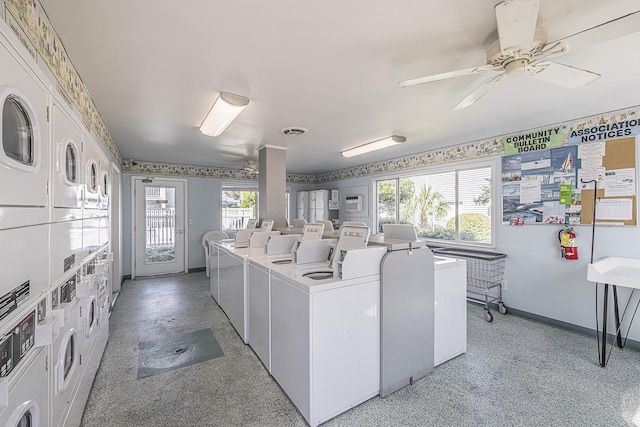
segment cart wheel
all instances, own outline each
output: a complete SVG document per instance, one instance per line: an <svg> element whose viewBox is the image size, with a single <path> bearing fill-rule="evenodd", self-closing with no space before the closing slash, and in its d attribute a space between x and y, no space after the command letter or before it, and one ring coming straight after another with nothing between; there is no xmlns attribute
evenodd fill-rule
<svg viewBox="0 0 640 427"><path fill-rule="evenodd" d="M505 305L501 302L500 304L499 302L499 312L504 315L508 314L507 313L507 309Z"/></svg>
<svg viewBox="0 0 640 427"><path fill-rule="evenodd" d="M493 317L492 313L488 310L486 312L485 310L484 319L488 322L492 322L493 318Z"/></svg>

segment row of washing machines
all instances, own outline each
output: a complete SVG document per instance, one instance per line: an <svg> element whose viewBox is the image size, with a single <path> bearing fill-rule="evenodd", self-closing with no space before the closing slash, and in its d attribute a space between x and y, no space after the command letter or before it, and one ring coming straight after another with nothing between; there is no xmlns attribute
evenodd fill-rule
<svg viewBox="0 0 640 427"><path fill-rule="evenodd" d="M0 426L78 426L108 338L111 301L110 201L112 164L106 151L67 94L63 94L54 78L44 72L4 22L0 21L0 169L0 277Z"/></svg>
<svg viewBox="0 0 640 427"><path fill-rule="evenodd" d="M71 268L53 283L44 289L38 274L27 274L36 280L28 279L2 296L0 306L0 426L72 426L80 424L81 417L108 339L110 304L110 268L112 254L106 245L93 252L83 263ZM16 264L7 265L4 260L0 264L12 277L20 267Z"/></svg>

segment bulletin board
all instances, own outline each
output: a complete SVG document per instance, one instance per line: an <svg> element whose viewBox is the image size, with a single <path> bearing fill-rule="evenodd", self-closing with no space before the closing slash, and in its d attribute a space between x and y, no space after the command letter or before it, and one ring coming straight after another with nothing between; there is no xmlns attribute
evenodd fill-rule
<svg viewBox="0 0 640 427"><path fill-rule="evenodd" d="M514 225L533 224L563 224L570 225L591 224L593 220L594 179L597 183L596 222L620 225L637 225L637 199L636 136L575 144L548 144L541 149L537 147L531 150L521 149L518 153L502 157L502 181L503 223Z"/></svg>
<svg viewBox="0 0 640 427"><path fill-rule="evenodd" d="M636 141L634 137L603 141L604 145L604 154L601 158L601 166L598 171L592 172L597 168L593 168L586 174L580 172L589 170L582 165L578 175L583 179L594 179L598 181L598 187L596 197L596 223L607 223L629 225L637 225ZM593 224L594 183L584 184L580 182L582 210L580 224Z"/></svg>

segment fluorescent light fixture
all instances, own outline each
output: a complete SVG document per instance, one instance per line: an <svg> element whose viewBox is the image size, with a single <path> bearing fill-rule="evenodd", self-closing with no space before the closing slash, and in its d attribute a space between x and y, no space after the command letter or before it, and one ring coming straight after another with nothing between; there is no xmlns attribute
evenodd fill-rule
<svg viewBox="0 0 640 427"><path fill-rule="evenodd" d="M342 151L341 154L343 157L348 158L363 154L405 142L406 138L402 136L394 135L393 136L372 142L356 147L346 150Z"/></svg>
<svg viewBox="0 0 640 427"><path fill-rule="evenodd" d="M242 111L249 103L248 98L224 92L221 92L215 101L200 127L200 131L204 134L214 137L220 135Z"/></svg>

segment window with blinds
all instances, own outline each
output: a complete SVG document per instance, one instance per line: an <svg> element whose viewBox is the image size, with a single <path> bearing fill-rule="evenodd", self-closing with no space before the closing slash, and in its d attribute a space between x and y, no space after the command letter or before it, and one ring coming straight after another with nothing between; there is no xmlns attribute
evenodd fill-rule
<svg viewBox="0 0 640 427"><path fill-rule="evenodd" d="M491 201L493 162L480 165L415 174L382 179L376 181L376 207L378 232L382 232L382 225L386 223L413 224L416 228L419 236L424 239L466 243L487 246L492 244L492 199Z"/></svg>

